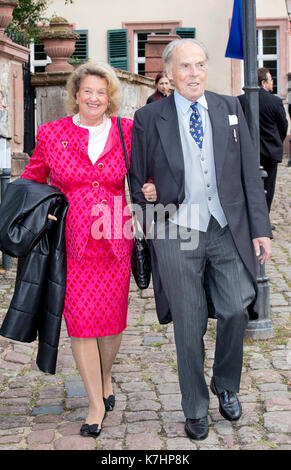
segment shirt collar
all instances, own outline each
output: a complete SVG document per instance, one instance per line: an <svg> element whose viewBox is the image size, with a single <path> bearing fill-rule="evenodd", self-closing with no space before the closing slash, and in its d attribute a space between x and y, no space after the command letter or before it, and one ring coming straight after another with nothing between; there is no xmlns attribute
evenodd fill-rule
<svg viewBox="0 0 291 470"><path fill-rule="evenodd" d="M189 111L190 107L193 103L189 100L184 97L175 89L174 92L174 98L176 106L183 114L185 114ZM202 95L197 101L200 105L206 109L208 109L207 99L206 101L205 95Z"/></svg>

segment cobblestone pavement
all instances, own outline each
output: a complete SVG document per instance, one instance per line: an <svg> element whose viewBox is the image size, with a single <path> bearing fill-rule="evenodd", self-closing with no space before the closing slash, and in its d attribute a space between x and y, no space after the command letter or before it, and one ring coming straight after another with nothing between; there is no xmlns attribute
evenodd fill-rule
<svg viewBox="0 0 291 470"><path fill-rule="evenodd" d="M131 283L128 319L128 326L124 333L121 348L113 368L115 394L117 402L114 411L108 414L103 424L103 430L98 439L80 437L79 432L80 426L86 416L88 401L80 378L75 368L65 324L62 328L56 376L39 372L35 364L37 343L23 344L0 337L0 450L34 449L47 450L102 450L181 450L214 449L291 450L291 404L289 388L291 384L291 340L290 335L291 287L290 247L291 168L287 168L286 161L279 168L277 187L271 218L275 227L272 259L267 266L267 273L270 278L270 293L271 315L274 325L274 338L257 341L245 338L245 352L240 397L244 413L238 422L231 423L223 419L218 410L217 398L211 395L209 414L210 430L208 438L203 441L190 440L184 434L184 419L177 377L176 356L172 324L160 326L156 316L152 287L142 293ZM9 271L0 270L0 321L4 316L12 296L15 276L15 264ZM215 343L215 321L210 319L208 331L205 337L206 352L205 371L208 383L210 382Z"/></svg>

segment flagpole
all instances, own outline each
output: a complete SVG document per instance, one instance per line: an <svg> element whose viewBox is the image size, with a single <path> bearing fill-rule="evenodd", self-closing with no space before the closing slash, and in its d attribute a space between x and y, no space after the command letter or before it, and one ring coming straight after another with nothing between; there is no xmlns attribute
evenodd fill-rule
<svg viewBox="0 0 291 470"><path fill-rule="evenodd" d="M246 104L245 113L253 143L255 148L255 153L261 172L263 178L266 174L260 164L260 141L259 118L259 90L257 74L257 54L256 25L256 0L242 0L243 36L244 62L244 77L245 85L243 89L246 95ZM249 306L249 313L252 315L254 311L258 315L258 319L249 321L246 330L246 336L256 339L264 339L273 337L274 333L273 324L270 318L269 286L268 282L269 280L265 273L265 266L257 262L257 286L258 290L255 305Z"/></svg>

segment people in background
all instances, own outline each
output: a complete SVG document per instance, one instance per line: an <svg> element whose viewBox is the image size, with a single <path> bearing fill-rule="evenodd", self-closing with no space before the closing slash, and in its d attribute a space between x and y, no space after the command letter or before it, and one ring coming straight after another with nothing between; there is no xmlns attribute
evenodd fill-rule
<svg viewBox="0 0 291 470"><path fill-rule="evenodd" d="M259 95L260 145L260 163L268 174L264 179L264 188L266 192L266 198L269 212L270 212L275 191L276 180L278 163L282 162L283 154L283 143L287 133L288 123L284 107L281 98L273 94L273 80L269 69L265 68L258 68L258 84L260 87ZM244 110L246 103L246 97L245 94L238 97Z"/></svg>
<svg viewBox="0 0 291 470"><path fill-rule="evenodd" d="M148 104L154 102L168 96L169 94L170 86L170 82L165 72L161 73L158 73L155 79L155 82L156 90L153 94L148 97L146 104Z"/></svg>

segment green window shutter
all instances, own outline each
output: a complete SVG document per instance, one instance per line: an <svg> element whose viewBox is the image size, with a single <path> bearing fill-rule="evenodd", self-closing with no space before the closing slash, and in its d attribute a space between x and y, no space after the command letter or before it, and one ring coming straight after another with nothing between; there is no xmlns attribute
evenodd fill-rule
<svg viewBox="0 0 291 470"><path fill-rule="evenodd" d="M71 58L86 61L88 58L88 30L75 30L75 32L79 34L80 38L76 41L75 50L71 57Z"/></svg>
<svg viewBox="0 0 291 470"><path fill-rule="evenodd" d="M195 28L175 28L175 34L179 35L182 38L192 38L194 39L196 35L196 31Z"/></svg>
<svg viewBox="0 0 291 470"><path fill-rule="evenodd" d="M120 29L116 30L107 30L107 41L108 59L108 63L113 67L128 71L129 69L128 39L128 29Z"/></svg>

